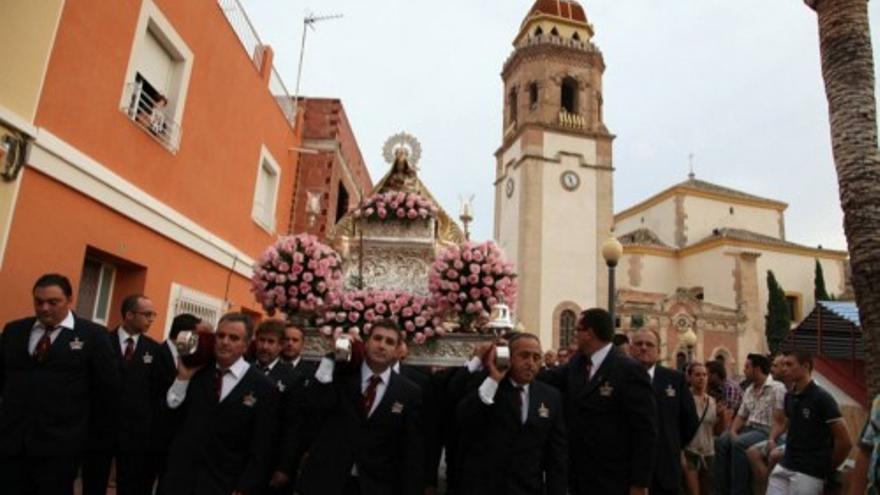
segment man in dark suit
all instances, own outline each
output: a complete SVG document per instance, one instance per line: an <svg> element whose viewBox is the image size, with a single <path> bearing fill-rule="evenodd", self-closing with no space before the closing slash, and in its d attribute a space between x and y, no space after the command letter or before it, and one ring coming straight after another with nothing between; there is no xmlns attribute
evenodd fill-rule
<svg viewBox="0 0 880 495"><path fill-rule="evenodd" d="M270 478L272 455L278 424L278 392L274 384L260 371L242 358L252 337L253 328L249 317L240 313L228 313L221 318L217 328L214 361L198 369L191 369L182 365L177 377L166 396L167 406L181 415L179 429L172 444L160 492L168 495L249 495L262 493Z"/></svg>
<svg viewBox="0 0 880 495"><path fill-rule="evenodd" d="M36 316L7 323L0 338L0 492L14 494L64 495L73 493L73 483L87 444L90 429L95 425L108 437L112 432L120 382L119 369L115 366L110 342L105 328L75 316L71 311L72 288L68 278L57 274L47 274L38 279L32 291Z"/></svg>
<svg viewBox="0 0 880 495"><path fill-rule="evenodd" d="M83 465L83 494L88 495L106 495L112 460L116 459L116 490L119 495L151 495L156 474L155 467L156 444L154 438L156 423L168 382L168 370L163 369L158 359L160 345L146 334L157 315L151 300L143 295L130 295L123 300L121 308L123 320L120 326L109 334L114 352L114 362L121 373L122 386L119 406L117 410L116 431L107 448L97 448L88 454Z"/></svg>
<svg viewBox="0 0 880 495"><path fill-rule="evenodd" d="M417 366L405 363L410 351L407 344L403 339L398 347L398 362L393 366L393 370L408 379L419 388L422 396L422 406L420 415L422 435L422 443L424 451L424 469L423 480L426 495L436 493L438 485L438 471L442 448L442 438L439 425L440 403L440 389L441 383L429 367Z"/></svg>
<svg viewBox="0 0 880 495"><path fill-rule="evenodd" d="M364 346L364 360L360 363L336 363L328 357L323 359L308 389L319 422L316 438L303 462L300 492L305 495L422 495L423 451L419 416L422 397L418 387L392 370L399 342L404 336L395 322L381 321L374 324Z"/></svg>
<svg viewBox="0 0 880 495"><path fill-rule="evenodd" d="M299 319L294 317L289 320L285 323L281 355L283 361L290 365L294 373L296 382L302 382L310 380L314 375L316 368L316 363L307 361L302 358L302 351L304 347L305 338L304 333L305 323Z"/></svg>
<svg viewBox="0 0 880 495"><path fill-rule="evenodd" d="M210 325L194 315L186 312L173 317L169 331L168 338L159 346L156 357L157 365L162 371L161 375L164 381L160 387L163 392L160 402L161 406L154 421L155 425L153 437L155 448L154 465L153 469L160 484L164 473L169 447L175 435L177 425L171 420L171 411L164 407L165 393L172 384L177 374L178 368L179 354L175 343L178 335L183 331L210 330Z"/></svg>
<svg viewBox="0 0 880 495"><path fill-rule="evenodd" d="M632 335L631 344L634 356L647 371L652 380L654 395L657 406L659 443L656 452L654 473L650 490L650 495L676 495L680 492L682 475L680 462L682 448L688 444L696 433L699 421L694 400L683 374L677 371L658 365L660 350L660 337L654 330L642 329Z"/></svg>
<svg viewBox="0 0 880 495"><path fill-rule="evenodd" d="M510 369L505 371L499 370L495 363L495 346L486 347L483 361L486 366L486 375L479 388L468 393L458 406L456 416L462 434L471 439L460 463L460 493L467 495L527 495L531 494L566 495L568 486L567 471L567 450L561 394L554 388L534 379L541 368L542 360L540 342L534 334L522 333L510 338Z"/></svg>
<svg viewBox="0 0 880 495"><path fill-rule="evenodd" d="M657 436L657 411L650 380L646 372L636 361L613 348L612 341L614 331L610 315L606 310L594 308L582 312L577 322L576 335L578 350L566 365L542 372L538 378L553 384L562 392L569 435L569 451L572 495L599 493L605 495L646 494L652 478Z"/></svg>

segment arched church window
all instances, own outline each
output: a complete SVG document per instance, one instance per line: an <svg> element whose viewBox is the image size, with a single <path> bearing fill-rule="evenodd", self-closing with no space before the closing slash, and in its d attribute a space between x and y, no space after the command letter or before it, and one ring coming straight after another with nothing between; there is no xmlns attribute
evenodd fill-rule
<svg viewBox="0 0 880 495"><path fill-rule="evenodd" d="M562 81L561 94L561 107L563 111L572 114L578 114L578 83L573 77L567 77Z"/></svg>
<svg viewBox="0 0 880 495"><path fill-rule="evenodd" d="M559 317L559 342L560 348L567 347L575 343L575 329L577 316L575 312L571 310L563 310Z"/></svg>
<svg viewBox="0 0 880 495"><path fill-rule="evenodd" d="M573 40L580 41L581 39L578 33L576 32L575 31L572 37Z"/></svg>
<svg viewBox="0 0 880 495"><path fill-rule="evenodd" d="M530 108L533 109L537 107L538 103L538 87L537 83L533 82L529 85L529 98Z"/></svg>
<svg viewBox="0 0 880 495"><path fill-rule="evenodd" d="M556 27L553 27L551 31L551 35L554 36L559 36L559 33Z"/></svg>
<svg viewBox="0 0 880 495"><path fill-rule="evenodd" d="M508 97L509 117L509 124L515 124L517 121L517 92L516 88L512 88L510 92Z"/></svg>
<svg viewBox="0 0 880 495"><path fill-rule="evenodd" d="M539 26L535 29L534 34L536 36L540 36L544 34L542 28Z"/></svg>

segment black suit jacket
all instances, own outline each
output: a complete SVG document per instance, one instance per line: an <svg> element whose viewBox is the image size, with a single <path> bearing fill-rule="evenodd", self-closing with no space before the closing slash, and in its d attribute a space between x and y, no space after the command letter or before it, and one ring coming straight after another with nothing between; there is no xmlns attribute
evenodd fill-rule
<svg viewBox="0 0 880 495"><path fill-rule="evenodd" d="M461 454L460 473L460 491L466 495L529 495L533 494L566 495L568 486L567 471L567 448L561 395L555 388L536 380L529 387L527 422L522 423L512 384L506 378L500 382L492 405L483 404L477 389L469 392L457 407L456 418L463 435L472 440Z"/></svg>
<svg viewBox="0 0 880 495"><path fill-rule="evenodd" d="M440 397L439 384L428 368L404 364L400 364L400 374L419 387L422 394L421 425L424 454L424 464L423 481L425 486L438 487L438 475L439 455L442 448L438 414L440 413Z"/></svg>
<svg viewBox="0 0 880 495"><path fill-rule="evenodd" d="M363 415L360 368L337 363L332 383L324 384L315 379L309 383L309 400L319 421L317 436L303 462L299 491L305 495L337 495L342 493L344 485L351 474L353 465L357 464L358 478L362 495L421 495L423 491L422 475L423 465L423 452L420 422L421 394L417 386L393 371L382 399L368 418Z"/></svg>
<svg viewBox="0 0 880 495"><path fill-rule="evenodd" d="M607 356L588 382L585 363L589 357L577 352L566 365L541 372L538 377L557 387L563 392L566 422L569 432L569 450L572 493L579 495L598 493L605 495L627 494L630 486L649 487L652 478L657 440L657 411L649 376L639 363L611 347Z"/></svg>
<svg viewBox="0 0 880 495"><path fill-rule="evenodd" d="M301 359L295 367L285 361L286 371L284 377L279 379L283 389L282 397L281 416L282 420L280 449L276 469L286 474L295 487L301 460L309 448L315 436L315 426L318 422L307 400L307 389L313 378L316 367L314 363Z"/></svg>
<svg viewBox="0 0 880 495"><path fill-rule="evenodd" d="M658 412L658 444L653 484L667 492L676 492L680 486L681 474L680 454L683 446L687 445L695 435L699 421L693 397L682 373L658 365L655 369L653 381L653 389Z"/></svg>
<svg viewBox="0 0 880 495"><path fill-rule="evenodd" d="M138 338L133 357L129 362L125 362L117 328L110 333L110 340L114 353L114 359L122 378L122 385L116 425L115 446L114 450L118 452L143 454L157 451L161 445L156 438L157 428L162 426L159 420L167 390L168 372L163 366L160 355L161 348L159 344L148 336L142 335Z"/></svg>
<svg viewBox="0 0 880 495"><path fill-rule="evenodd" d="M172 443L163 484L163 493L178 495L227 495L239 490L246 495L259 494L265 488L271 475L272 447L276 439L278 423L278 393L274 384L261 372L252 366L223 401L217 403L215 388L215 366L211 364L198 371L190 382L185 399L176 412L182 415L180 427Z"/></svg>
<svg viewBox="0 0 880 495"><path fill-rule="evenodd" d="M166 341L159 343L156 358L153 365L159 369L161 394L159 408L154 419L154 425L153 444L157 453L163 455L167 452L176 433L177 424L173 420L173 412L166 407L165 399L167 391L173 383L177 373L177 363ZM161 465L164 469L164 460Z"/></svg>
<svg viewBox="0 0 880 495"><path fill-rule="evenodd" d="M105 328L89 321L75 317L74 329L62 329L52 344L46 362L37 364L33 359L28 350L30 333L37 319L28 318L8 323L0 337L0 456L36 456L79 455L85 451L90 431L90 425L99 425L101 438L111 438L120 384L119 370L114 364L110 342Z"/></svg>

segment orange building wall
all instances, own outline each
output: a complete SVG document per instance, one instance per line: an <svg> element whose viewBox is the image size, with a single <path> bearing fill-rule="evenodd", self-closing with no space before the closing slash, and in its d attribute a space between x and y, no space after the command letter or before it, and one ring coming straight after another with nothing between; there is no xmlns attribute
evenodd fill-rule
<svg viewBox="0 0 880 495"><path fill-rule="evenodd" d="M150 230L37 172L28 169L23 178L20 202L8 248L8 259L27 261L6 263L0 273L0 279L12 282L11 287L4 283L4 297L0 298L0 317L4 321L33 314L30 289L37 277L46 272L60 272L70 277L76 294L87 246L147 268L141 281L135 280L126 288L116 286L109 319L109 326L118 324L121 299L128 294L141 292L152 299L159 315L149 333L157 339L162 339L172 281L222 299L229 272L213 262L166 238L156 235ZM233 274L228 297L234 309L245 307L255 309L249 281L238 274ZM64 204L64 209L48 205L35 192L51 194L55 201ZM117 275L117 282L126 278Z"/></svg>
<svg viewBox="0 0 880 495"><path fill-rule="evenodd" d="M300 131L293 130L215 0L158 0L154 1L193 53L194 59L182 122L183 132L179 152L174 155L134 124L119 108L142 1L108 2L100 0L83 0L65 3L34 124L58 137L254 259L279 235L287 234L293 196L297 156L288 150L301 145ZM42 173L25 167L0 278L0 322L33 314L30 289L39 274L57 271L70 277L76 294L86 251L118 266L108 323L112 326L119 323L118 308L123 296L140 291L152 299L160 315L150 332L155 338L163 337L172 281L223 300L228 280L230 309L257 309L246 278L214 262ZM281 169L276 216L276 234L269 234L250 218L262 144L267 148Z"/></svg>
<svg viewBox="0 0 880 495"><path fill-rule="evenodd" d="M293 132L215 0L159 1L155 2L195 55L182 124L180 150L175 156L140 129L119 109L141 1L109 2L98 0L66 2L35 123L44 127L220 237L249 252L263 248L271 237L250 219L261 144L265 145L283 169L279 198L292 198L295 155L288 150L296 142ZM283 232L290 218L289 200L278 207L276 225Z"/></svg>

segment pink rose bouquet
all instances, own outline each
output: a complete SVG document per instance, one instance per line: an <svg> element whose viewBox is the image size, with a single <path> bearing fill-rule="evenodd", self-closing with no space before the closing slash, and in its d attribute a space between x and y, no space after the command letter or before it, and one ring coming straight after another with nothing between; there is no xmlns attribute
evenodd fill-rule
<svg viewBox="0 0 880 495"><path fill-rule="evenodd" d="M314 235L300 234L299 235L282 237L273 245L266 249L254 266L251 289L256 299L270 315L278 311L289 314L318 311L335 299L334 295L341 287L343 279L340 257L333 249L322 243Z"/></svg>
<svg viewBox="0 0 880 495"><path fill-rule="evenodd" d="M429 297L416 295L405 291L368 289L340 293L331 305L327 306L317 320L318 329L325 335L336 335L346 332L369 335L374 322L387 319L397 322L415 344L422 344L429 338L442 333L440 326L440 320L436 317Z"/></svg>
<svg viewBox="0 0 880 495"><path fill-rule="evenodd" d="M376 194L366 199L363 205L354 211L353 216L357 218L386 220L397 219L406 220L427 219L436 217L438 209L430 200L416 193L407 193L400 191L390 191L385 193Z"/></svg>
<svg viewBox="0 0 880 495"><path fill-rule="evenodd" d="M429 288L438 310L457 313L465 328L479 316L490 312L493 305L503 303L514 309L518 288L513 264L505 259L502 251L493 241L478 244L469 242L459 246L455 246L439 253L429 272Z"/></svg>

